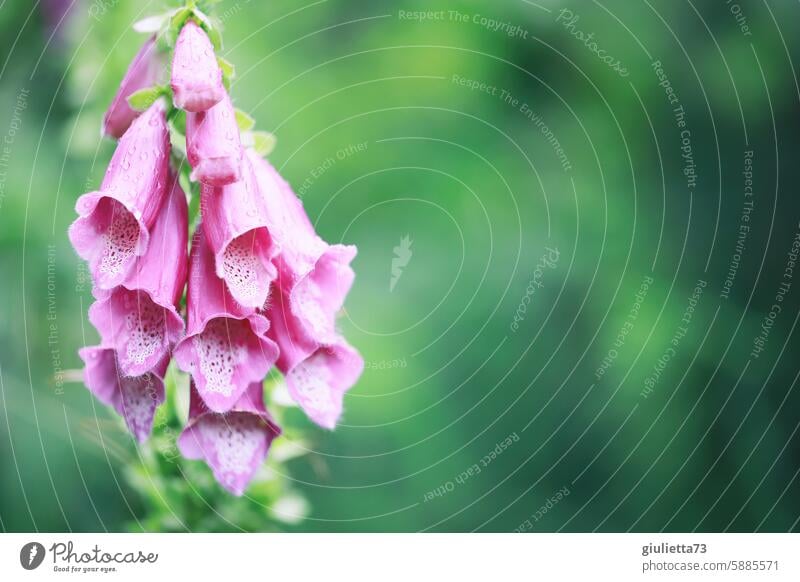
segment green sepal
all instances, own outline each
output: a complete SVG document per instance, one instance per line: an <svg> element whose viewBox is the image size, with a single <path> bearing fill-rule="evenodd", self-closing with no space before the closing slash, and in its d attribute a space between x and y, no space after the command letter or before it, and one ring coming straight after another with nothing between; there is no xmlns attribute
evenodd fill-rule
<svg viewBox="0 0 800 582"><path fill-rule="evenodd" d="M168 96L170 92L168 87L163 85L156 85L142 89L141 89L131 94L127 99L128 103L132 109L139 111L144 111L150 107L157 99L163 96Z"/></svg>
<svg viewBox="0 0 800 582"><path fill-rule="evenodd" d="M244 135L251 136L252 142L250 145L260 156L265 157L272 153L277 143L277 139L274 134L264 131L253 131Z"/></svg>
<svg viewBox="0 0 800 582"><path fill-rule="evenodd" d="M235 111L235 119L240 131L245 132L252 130L256 123L254 118L248 114L241 110L237 108Z"/></svg>

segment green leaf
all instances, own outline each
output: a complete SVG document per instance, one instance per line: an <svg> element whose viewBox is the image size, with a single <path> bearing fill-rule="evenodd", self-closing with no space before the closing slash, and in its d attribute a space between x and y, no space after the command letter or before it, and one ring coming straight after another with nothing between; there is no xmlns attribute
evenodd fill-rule
<svg viewBox="0 0 800 582"><path fill-rule="evenodd" d="M235 74L235 66L231 62L224 58L218 55L217 60L224 77L230 79L234 78Z"/></svg>
<svg viewBox="0 0 800 582"><path fill-rule="evenodd" d="M214 27L212 28L205 28L206 31L216 51L220 51L222 48L222 38L218 28Z"/></svg>
<svg viewBox="0 0 800 582"><path fill-rule="evenodd" d="M250 131L255 125L255 119L251 116L243 111L237 108L235 110L235 114L236 122L239 128L243 132Z"/></svg>
<svg viewBox="0 0 800 582"><path fill-rule="evenodd" d="M169 92L165 86L158 85L142 89L131 94L127 99L131 108L138 111L143 111L147 109L160 97L165 95Z"/></svg>
<svg viewBox="0 0 800 582"><path fill-rule="evenodd" d="M231 82L232 79L235 75L235 69L234 65L227 60L220 56L218 56L217 59L219 65L222 72L222 78L223 84L226 90L230 92Z"/></svg>
<svg viewBox="0 0 800 582"><path fill-rule="evenodd" d="M269 155L275 148L277 141L276 137L271 133L263 131L252 131L253 143L253 148L260 156L265 157Z"/></svg>
<svg viewBox="0 0 800 582"><path fill-rule="evenodd" d="M174 47L181 29L193 12L190 7L182 7L173 12L170 19L163 28L159 36L159 40L168 48Z"/></svg>

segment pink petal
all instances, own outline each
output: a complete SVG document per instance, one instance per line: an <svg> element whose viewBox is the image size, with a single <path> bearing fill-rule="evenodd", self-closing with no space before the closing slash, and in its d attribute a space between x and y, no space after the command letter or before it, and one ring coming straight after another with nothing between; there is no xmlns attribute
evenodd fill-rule
<svg viewBox="0 0 800 582"><path fill-rule="evenodd" d="M222 82L222 73L215 56L213 46L205 32L195 22L190 20L184 25L179 34L174 51L172 66L171 85L173 92L173 101L176 107L192 112L199 112L207 110L223 99L225 92Z"/></svg>
<svg viewBox="0 0 800 582"><path fill-rule="evenodd" d="M121 373L127 376L138 376L152 369L160 360L169 355L170 348L181 338L184 326L183 322L172 304L163 305L156 302L147 290L131 290L121 286L116 288L105 298L95 303L90 307L89 314L90 321L98 329L103 344L112 347L116 350Z"/></svg>
<svg viewBox="0 0 800 582"><path fill-rule="evenodd" d="M215 273L213 256L200 227L195 236L191 260L187 300L188 332L185 338L179 342L174 351L176 361L181 369L191 374L204 401L214 412L225 412L233 406L250 383L263 379L278 357L278 349L274 342L265 336L270 323L261 315L250 312L233 300L222 281Z"/></svg>
<svg viewBox="0 0 800 582"><path fill-rule="evenodd" d="M169 141L163 100L157 100L146 112L136 119L119 142L106 172L100 190L83 195L77 201L76 208L79 218L70 226L69 237L79 256L88 261L94 282L101 289L109 289L121 283L130 273L136 258L146 252L149 241L149 231L161 206L166 192L169 158Z"/></svg>
<svg viewBox="0 0 800 582"><path fill-rule="evenodd" d="M213 186L222 186L241 180L241 162L242 154L239 131L235 117L234 109L227 92L221 101L206 111L198 113L188 113L186 127L187 149L187 157L193 169L191 179Z"/></svg>
<svg viewBox="0 0 800 582"><path fill-rule="evenodd" d="M316 351L320 344L303 324L301 320L291 312L289 298L277 286L273 286L273 290L268 302L266 316L270 323L268 335L277 345L279 349L279 355L276 364L280 371L285 374Z"/></svg>
<svg viewBox="0 0 800 582"><path fill-rule="evenodd" d="M211 319L202 331L183 340L175 350L175 356L179 366L185 371L191 373L204 400L211 409L218 412L229 410L244 391L248 384L266 375L277 357L277 350L270 340L258 335L254 329L250 319L259 316L252 316L243 320L220 317Z"/></svg>
<svg viewBox="0 0 800 582"><path fill-rule="evenodd" d="M89 267L94 283L101 289L109 289L121 283L128 275L132 269L137 255L143 254L149 239L147 225L136 217L132 211L116 198L115 193L98 191L82 195L77 201L76 210L80 216L69 228L69 238L78 255L89 263Z"/></svg>
<svg viewBox="0 0 800 582"><path fill-rule="evenodd" d="M265 206L271 234L279 252L276 262L280 272L279 283L284 291L290 291L297 281L309 273L326 250L328 246L316 233L301 203L288 184L268 162L251 149L247 149L244 156L252 163L259 197Z"/></svg>
<svg viewBox="0 0 800 582"><path fill-rule="evenodd" d="M158 84L164 72L165 65L163 56L156 47L155 37L151 37L143 45L131 63L112 102L105 115L103 125L103 135L109 136L119 139L125 132L133 121L140 113L129 106L127 98L136 91Z"/></svg>
<svg viewBox="0 0 800 582"><path fill-rule="evenodd" d="M342 307L346 295L352 283L354 275L348 264L354 253L354 248L340 245L330 246L320 258L315 267L287 293L276 284L265 313L272 325L268 335L279 345L280 355L276 364L285 374L322 345L336 343L339 337L335 328L336 314Z"/></svg>
<svg viewBox="0 0 800 582"><path fill-rule="evenodd" d="M103 344L116 348L120 368L125 375L137 376L153 368L170 350L183 334L184 324L176 309L185 285L188 263L186 253L188 231L186 198L176 178L172 176L170 189L151 231L147 252L140 258L123 284L111 290L94 290L98 300L89 310L89 319L100 333Z"/></svg>
<svg viewBox="0 0 800 582"><path fill-rule="evenodd" d="M329 245L317 235L302 205L286 182L269 163L249 148L245 154L253 166L260 198L264 201L273 243L279 249L274 261L279 271L278 285L284 293L289 295L295 316L301 318L321 343L328 341L333 330L333 317L341 308L354 279L354 273L350 265L357 252L356 247L351 245Z"/></svg>
<svg viewBox="0 0 800 582"><path fill-rule="evenodd" d="M251 385L229 412L220 414L208 411L193 385L191 392L191 405L190 420L178 440L178 446L183 456L189 459L202 459L210 466L217 481L234 495L241 496L266 457L273 439L282 433L265 408L263 402L262 384L259 380Z"/></svg>
<svg viewBox="0 0 800 582"><path fill-rule="evenodd" d="M334 245L327 248L317 261L313 269L298 280L289 293L290 307L292 312L299 320L308 333L314 337L321 343L329 343L335 334L334 326L336 313L341 309L354 280L354 272L349 265L356 253L355 246Z"/></svg>
<svg viewBox="0 0 800 582"><path fill-rule="evenodd" d="M287 388L291 396L309 417L312 421L325 428L334 429L342 411L344 394L354 385L363 371L364 362L359 353L346 343L343 338L339 338L336 343L320 347L309 357L290 370L286 375Z"/></svg>
<svg viewBox="0 0 800 582"><path fill-rule="evenodd" d="M277 274L271 260L275 253L270 233L264 205L255 188L251 165L245 161L242 180L222 187L202 186L201 205L203 217L203 231L214 254L216 274L224 280L232 297L246 309L252 310L262 306L268 296L270 284Z"/></svg>
<svg viewBox="0 0 800 582"><path fill-rule="evenodd" d="M163 379L169 360L165 358L151 371L135 377L124 376L119 371L114 349L100 346L83 348L78 352L85 364L84 373L85 383L92 393L102 402L113 407L124 418L129 429L139 442L143 442L151 432L156 408L164 401L165 396Z"/></svg>
<svg viewBox="0 0 800 582"><path fill-rule="evenodd" d="M147 252L137 260L135 267L122 285L129 289L140 289L148 291L157 303L165 307L176 307L181 297L186 283L188 267L187 247L188 239L188 213L186 196L179 184L178 177L170 172L168 192L150 233Z"/></svg>

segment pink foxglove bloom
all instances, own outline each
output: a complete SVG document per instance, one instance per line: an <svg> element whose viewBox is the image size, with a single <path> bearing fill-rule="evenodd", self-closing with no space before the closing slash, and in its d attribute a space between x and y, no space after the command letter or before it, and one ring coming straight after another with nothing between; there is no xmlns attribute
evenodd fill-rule
<svg viewBox="0 0 800 582"><path fill-rule="evenodd" d="M100 333L102 344L116 348L120 371L127 376L138 376L152 369L170 350L183 334L184 324L176 309L185 285L188 261L186 256L188 229L186 197L175 176L170 181L170 191L165 199L152 230L147 252L137 260L135 268L123 283L111 291L99 292L100 300L91 306L89 313L90 320Z"/></svg>
<svg viewBox="0 0 800 582"><path fill-rule="evenodd" d="M102 130L103 135L119 139L125 132L140 112L131 108L127 101L128 97L137 91L158 84L161 80L165 63L156 46L155 37L151 37L144 44L130 65L110 106L105 115Z"/></svg>
<svg viewBox="0 0 800 582"><path fill-rule="evenodd" d="M156 408L165 400L165 393L163 379L168 363L168 358L164 358L153 370L134 377L124 375L119 368L114 349L100 346L83 348L78 352L85 364L84 380L87 387L101 402L114 408L124 419L130 431L139 442L143 442L151 432Z"/></svg>
<svg viewBox="0 0 800 582"><path fill-rule="evenodd" d="M278 368L285 374L290 394L315 423L333 429L342 410L343 395L357 380L363 370L363 358L336 333L335 321L354 280L354 273L350 265L357 251L353 245L329 245L317 235L302 205L290 188L273 167L251 150L245 154L254 168L260 195L267 205L270 233L278 251L275 260L279 273L267 314L272 324L269 335L279 346Z"/></svg>
<svg viewBox="0 0 800 582"><path fill-rule="evenodd" d="M282 311L281 319L286 321L287 337L292 344L285 349L281 346L281 363L287 370L322 345L336 342L335 319L354 280L354 273L350 265L358 250L352 245L329 245L317 235L302 205L289 186L271 165L252 150L247 150L246 154L254 169L260 196L266 203L270 234L278 253L274 261L278 267L276 302Z"/></svg>
<svg viewBox="0 0 800 582"><path fill-rule="evenodd" d="M171 85L174 105L189 112L199 112L207 110L222 100L226 93L222 81L222 72L217 62L212 43L202 28L190 19L181 29L174 50L171 77Z"/></svg>
<svg viewBox="0 0 800 582"><path fill-rule="evenodd" d="M167 189L169 154L169 139L165 116L165 103L160 98L145 112L133 122L118 144L99 190L85 194L78 199L75 207L79 217L69 228L69 237L79 256L88 262L94 283L100 289L110 289L119 284L129 275L136 258L146 252L149 240L149 231L161 206Z"/></svg>
<svg viewBox="0 0 800 582"><path fill-rule="evenodd" d="M354 273L350 265L357 252L356 247L351 245L329 245L317 235L301 203L288 184L269 163L252 150L248 149L246 155L254 169L260 197L266 203L270 234L278 253L274 261L278 268L278 287L289 297L290 309L306 332L320 344L332 341L334 333L333 325L336 312L340 310L354 280Z"/></svg>
<svg viewBox="0 0 800 582"><path fill-rule="evenodd" d="M293 315L290 309L290 303L282 293L276 292L267 313L271 323L269 335L279 347L280 355L276 363L278 368L285 376L288 392L314 423L329 429L334 428L342 412L344 393L354 385L363 372L364 362L359 353L334 332L326 336L324 343L316 340L299 318Z"/></svg>
<svg viewBox="0 0 800 582"><path fill-rule="evenodd" d="M242 495L266 457L273 439L281 434L281 430L264 407L262 382L258 381L251 384L229 411L222 414L210 411L193 386L191 390L189 422L179 438L177 443L182 455L188 459L202 459L210 466L217 481L230 492L238 496Z"/></svg>
<svg viewBox="0 0 800 582"><path fill-rule="evenodd" d="M239 133L233 106L227 92L221 101L206 111L198 113L188 113L186 125L187 157L193 169L191 179L213 186L222 186L240 180L242 152Z"/></svg>
<svg viewBox="0 0 800 582"><path fill-rule="evenodd" d="M275 251L269 231L265 205L255 184L253 170L246 160L243 164L243 180L222 187L202 186L201 205L203 219L202 228L213 254L216 273L224 281L232 297L244 308L251 310L261 307L267 298L271 281L276 277L276 270L271 261Z"/></svg>
<svg viewBox="0 0 800 582"><path fill-rule="evenodd" d="M262 381L278 357L277 345L265 336L269 324L267 318L243 308L230 296L223 282L215 273L213 254L206 241L203 228L199 228L194 238L190 267L187 300L188 329L186 337L179 342L174 351L175 358L179 367L192 375L199 394L213 412L225 412L231 408L251 383Z"/></svg>
<svg viewBox="0 0 800 582"><path fill-rule="evenodd" d="M364 363L361 355L341 338L335 343L318 348L314 353L285 374L287 387L292 398L315 423L327 429L334 429L342 412L344 393L354 385L363 372Z"/></svg>

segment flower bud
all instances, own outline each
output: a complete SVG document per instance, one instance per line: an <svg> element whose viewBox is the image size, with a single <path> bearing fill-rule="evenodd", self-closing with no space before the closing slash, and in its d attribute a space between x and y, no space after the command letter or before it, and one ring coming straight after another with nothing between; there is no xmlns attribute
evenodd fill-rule
<svg viewBox="0 0 800 582"><path fill-rule="evenodd" d="M160 82L164 73L165 63L162 55L156 48L155 37L151 37L143 45L131 63L104 117L102 134L119 140L140 112L131 108L127 100L129 96L137 91L153 86Z"/></svg>
<svg viewBox="0 0 800 582"><path fill-rule="evenodd" d="M219 102L226 95L222 80L222 72L218 64L211 41L201 27L190 19L182 28L178 36L173 55L171 78L171 86L173 93L173 101L176 107L192 112L199 112L207 110Z"/></svg>
<svg viewBox="0 0 800 582"><path fill-rule="evenodd" d="M221 101L206 111L198 113L187 113L186 133L187 145L187 156L192 169L191 179L213 186L223 186L241 179L241 166L242 152L239 131L236 121L234 109L229 97L226 93Z"/></svg>

